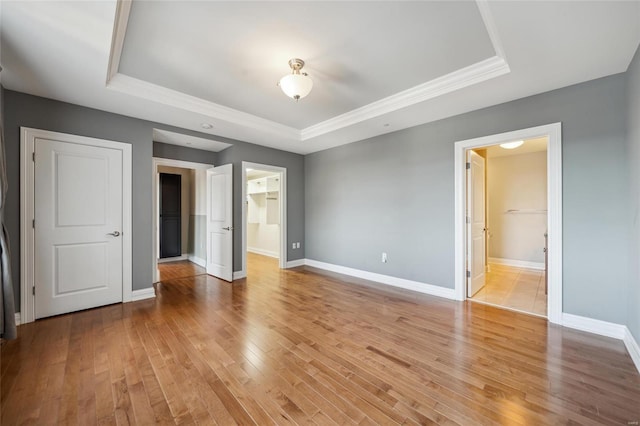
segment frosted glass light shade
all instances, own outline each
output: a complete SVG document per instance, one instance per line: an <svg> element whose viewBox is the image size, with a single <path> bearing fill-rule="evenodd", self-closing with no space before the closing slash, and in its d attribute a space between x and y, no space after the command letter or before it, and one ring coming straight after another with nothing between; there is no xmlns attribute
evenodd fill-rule
<svg viewBox="0 0 640 426"><path fill-rule="evenodd" d="M296 100L306 97L310 92L313 86L313 81L309 76L302 74L290 74L285 76L280 80L279 84L283 92L288 96Z"/></svg>
<svg viewBox="0 0 640 426"><path fill-rule="evenodd" d="M520 146L525 142L521 140L519 141L517 141L500 144L500 148L501 147L505 149L514 149Z"/></svg>

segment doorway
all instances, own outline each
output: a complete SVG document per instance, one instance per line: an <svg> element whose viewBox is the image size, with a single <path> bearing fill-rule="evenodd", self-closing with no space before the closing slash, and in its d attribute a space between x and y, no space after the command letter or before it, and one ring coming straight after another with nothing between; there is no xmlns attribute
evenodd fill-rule
<svg viewBox="0 0 640 426"><path fill-rule="evenodd" d="M170 278L201 275L206 267L207 250L206 241L206 171L214 165L161 158L153 158L153 239L152 243L154 282ZM173 183L168 186L173 188L167 196L171 195L168 201L170 213L168 223L163 223L162 209L162 188L161 175L174 175L169 178ZM170 236L170 252L162 253L166 247L161 243L166 234ZM175 187L178 180L176 176L180 178L179 189ZM181 196L176 195L179 190Z"/></svg>
<svg viewBox="0 0 640 426"><path fill-rule="evenodd" d="M469 150L479 149L510 142L546 138L548 145L546 153L547 172L546 192L547 212L546 219L547 241L546 247L547 261L547 318L554 323L562 323L562 189L561 134L561 123L547 125L461 141L455 143L455 280L456 299L465 300L470 297L468 291L468 277L481 272L469 270L475 265L469 259L469 254L473 255L473 251L470 247L470 234L469 225L471 220L468 216L469 206L467 172L467 154ZM516 215L521 213L506 212L513 207L504 209L503 213ZM526 214L532 214L529 210Z"/></svg>
<svg viewBox="0 0 640 426"><path fill-rule="evenodd" d="M468 164L467 207L469 244L467 245L470 275L466 296L471 300L544 317L547 313L546 263L547 204L547 136L543 137L467 150Z"/></svg>
<svg viewBox="0 0 640 426"><path fill-rule="evenodd" d="M246 276L247 272L256 268L248 268L246 263L268 265L273 264L283 269L286 264L286 168L262 164L242 162L243 223L242 250L243 262L242 274Z"/></svg>

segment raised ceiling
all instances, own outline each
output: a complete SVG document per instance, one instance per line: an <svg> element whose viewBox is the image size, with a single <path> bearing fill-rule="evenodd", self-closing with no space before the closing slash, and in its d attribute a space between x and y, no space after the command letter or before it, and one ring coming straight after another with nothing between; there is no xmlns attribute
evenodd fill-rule
<svg viewBox="0 0 640 426"><path fill-rule="evenodd" d="M6 88L207 133L302 153L308 153L627 70L640 39L640 1L506 2L480 1L440 2L366 1L350 2L227 2L133 1L28 2L0 1L0 58L2 83ZM288 70L287 60L298 56L307 62L305 69L315 81L311 95L296 103L282 94L276 83ZM214 128L203 130L200 123L211 123Z"/></svg>

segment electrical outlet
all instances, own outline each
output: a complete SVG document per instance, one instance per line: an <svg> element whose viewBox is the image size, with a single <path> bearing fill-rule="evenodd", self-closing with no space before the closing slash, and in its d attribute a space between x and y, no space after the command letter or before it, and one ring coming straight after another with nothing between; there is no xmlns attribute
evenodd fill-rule
<svg viewBox="0 0 640 426"><path fill-rule="evenodd" d="M383 263L387 263L387 254L388 253L384 252L382 254L381 260Z"/></svg>
<svg viewBox="0 0 640 426"><path fill-rule="evenodd" d="M300 242L297 242L296 244L296 248L298 248L299 250L300 246Z"/></svg>
<svg viewBox="0 0 640 426"><path fill-rule="evenodd" d="M296 243L294 243L296 242L292 243L292 249L296 249Z"/></svg>

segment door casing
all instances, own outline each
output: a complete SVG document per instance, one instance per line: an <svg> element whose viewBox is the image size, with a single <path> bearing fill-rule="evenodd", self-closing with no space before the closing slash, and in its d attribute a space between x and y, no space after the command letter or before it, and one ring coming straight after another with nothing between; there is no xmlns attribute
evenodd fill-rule
<svg viewBox="0 0 640 426"><path fill-rule="evenodd" d="M131 205L132 187L132 150L130 144L100 139L43 130L25 127L21 127L20 163L21 167L20 184L20 212L21 217L20 234L20 250L21 256L20 273L20 324L29 323L35 321L35 297L31 289L38 283L34 283L35 269L35 230L33 226L35 215L35 181L34 177L35 169L33 160L35 151L35 143L38 138L58 140L82 145L111 148L121 150L123 157L122 185L123 201L122 240L123 248L122 257L123 261L122 270L123 277L122 298L123 302L128 302L132 300L132 213Z"/></svg>
<svg viewBox="0 0 640 426"><path fill-rule="evenodd" d="M466 300L466 255L467 251L466 232L466 150L474 148L479 148L517 140L523 140L548 136L547 165L547 198L548 214L547 218L548 232L548 269L547 273L549 285L548 290L547 317L550 322L562 325L562 314L563 310L562 299L563 284L562 279L562 174L561 123L555 123L535 127L454 142L455 226L455 294L456 300Z"/></svg>

